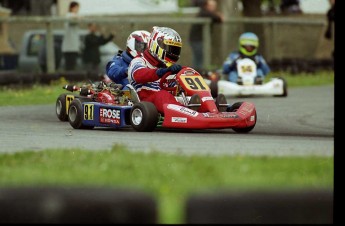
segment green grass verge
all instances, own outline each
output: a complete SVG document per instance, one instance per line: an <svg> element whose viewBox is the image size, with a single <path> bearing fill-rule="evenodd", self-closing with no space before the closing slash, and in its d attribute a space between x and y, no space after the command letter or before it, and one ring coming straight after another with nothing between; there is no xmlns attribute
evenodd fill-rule
<svg viewBox="0 0 345 226"><path fill-rule="evenodd" d="M27 87L15 88L6 86L0 87L0 106L19 105L49 104L54 103L59 95L67 91L63 90L62 86L69 83L63 78L59 80L54 82L50 85L36 85ZM303 74L293 75L286 72L272 72L266 79L267 82L271 77L275 77L279 76L285 78L288 84L288 88L302 86L310 86L325 85L334 84L334 71L325 71L323 72L319 72L316 74Z"/></svg>
<svg viewBox="0 0 345 226"><path fill-rule="evenodd" d="M334 86L334 72L332 71L321 71L315 74L304 73L296 74L292 74L285 72L273 72L268 75L266 79L268 79L272 77L282 77L287 80L288 87L292 87L311 86L328 85L333 84Z"/></svg>
<svg viewBox="0 0 345 226"><path fill-rule="evenodd" d="M115 146L109 151L96 152L77 149L63 150L54 149L35 152L30 151L12 154L0 154L0 186L56 185L130 187L143 190L156 197L159 208L159 223L184 223L183 206L188 195L200 192L207 192L228 189L236 190L271 189L318 188L333 189L333 157L264 157L226 156L189 156L171 155L164 153L153 152L149 153L136 153L128 151L124 146Z"/></svg>

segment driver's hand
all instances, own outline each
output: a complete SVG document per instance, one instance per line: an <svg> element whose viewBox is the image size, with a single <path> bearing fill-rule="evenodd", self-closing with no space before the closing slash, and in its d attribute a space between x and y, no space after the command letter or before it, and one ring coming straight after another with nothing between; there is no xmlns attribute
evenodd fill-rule
<svg viewBox="0 0 345 226"><path fill-rule="evenodd" d="M172 72L174 74L178 73L182 68L182 66L178 64L175 64L167 68L163 68L157 69L156 73L159 78L161 78L168 72Z"/></svg>
<svg viewBox="0 0 345 226"><path fill-rule="evenodd" d="M182 66L178 64L175 64L173 65L168 68L170 72L171 71L173 73L178 73L182 68Z"/></svg>

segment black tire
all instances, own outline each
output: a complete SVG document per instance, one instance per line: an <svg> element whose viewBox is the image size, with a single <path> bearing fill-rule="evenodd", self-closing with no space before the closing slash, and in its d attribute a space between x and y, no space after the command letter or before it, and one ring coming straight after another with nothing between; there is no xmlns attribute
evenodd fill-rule
<svg viewBox="0 0 345 226"><path fill-rule="evenodd" d="M145 101L137 103L132 107L130 114L130 123L133 128L137 131L142 132L149 132L153 131L156 127L159 119L159 114L154 104L150 102L146 102Z"/></svg>
<svg viewBox="0 0 345 226"><path fill-rule="evenodd" d="M62 94L57 98L56 103L56 114L59 120L62 121L68 121L68 116L66 112L66 94Z"/></svg>
<svg viewBox="0 0 345 226"><path fill-rule="evenodd" d="M283 77L279 77L277 78L283 81L283 94L279 95L275 95L275 97L287 97L288 95L288 91L287 82Z"/></svg>
<svg viewBox="0 0 345 226"><path fill-rule="evenodd" d="M243 128L233 128L234 131L238 133L248 133L255 127L257 120L257 115L255 112L255 124L249 127ZM243 103L244 102L238 102L234 103L229 109L229 112L236 112L240 107Z"/></svg>
<svg viewBox="0 0 345 226"><path fill-rule="evenodd" d="M210 87L212 97L215 98L218 96L218 81L211 80Z"/></svg>
<svg viewBox="0 0 345 226"><path fill-rule="evenodd" d="M87 126L82 124L83 118L83 108L82 103L87 101L89 100L82 99L76 98L78 99L74 99L70 105L68 113L68 120L71 126L75 129L92 129L95 127L93 126Z"/></svg>
<svg viewBox="0 0 345 226"><path fill-rule="evenodd" d="M227 102L226 98L223 94L219 94L215 99L215 103L219 112L225 112L227 111L228 105L226 106L222 106L222 104L227 104Z"/></svg>

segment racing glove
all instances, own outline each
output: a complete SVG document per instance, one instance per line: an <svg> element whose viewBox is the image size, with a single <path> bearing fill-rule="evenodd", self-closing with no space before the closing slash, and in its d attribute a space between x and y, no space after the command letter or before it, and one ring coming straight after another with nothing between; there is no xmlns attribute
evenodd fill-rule
<svg viewBox="0 0 345 226"><path fill-rule="evenodd" d="M178 64L175 64L171 66L167 69L171 69L169 70L173 73L178 73L182 68L182 66Z"/></svg>
<svg viewBox="0 0 345 226"><path fill-rule="evenodd" d="M178 64L175 64L167 68L161 68L156 71L157 76L160 78L162 78L164 75L165 74L168 72L177 73L182 69L182 66Z"/></svg>

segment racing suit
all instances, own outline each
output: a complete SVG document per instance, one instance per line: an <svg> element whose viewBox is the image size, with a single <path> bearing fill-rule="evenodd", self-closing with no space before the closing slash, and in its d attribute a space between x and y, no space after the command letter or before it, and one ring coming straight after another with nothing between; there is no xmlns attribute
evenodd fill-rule
<svg viewBox="0 0 345 226"><path fill-rule="evenodd" d="M127 89L125 85L129 84L128 77L128 67L133 58L132 57L128 52L119 50L118 54L114 56L112 60L107 63L106 68L106 73L109 78L114 82L117 84L119 84L123 85L123 89Z"/></svg>
<svg viewBox="0 0 345 226"><path fill-rule="evenodd" d="M235 52L231 52L223 64L223 74L229 75L228 76L228 78L230 82L232 82L237 83L238 75L237 69L237 65L236 61L239 59L248 58L252 59L256 64L257 66L257 77L261 77L262 80L270 71L270 69L268 65L262 55L258 54L255 55L251 57L245 56L238 51L233 51Z"/></svg>
<svg viewBox="0 0 345 226"><path fill-rule="evenodd" d="M175 98L172 94L165 90L161 90L159 82L160 78L156 73L160 68L166 68L166 66L162 63L156 59L146 50L145 50L142 56L138 56L133 59L130 63L128 71L130 84L135 88L141 101L145 101L152 102L156 107L159 113L164 115L164 111L163 104L174 104L182 106Z"/></svg>

